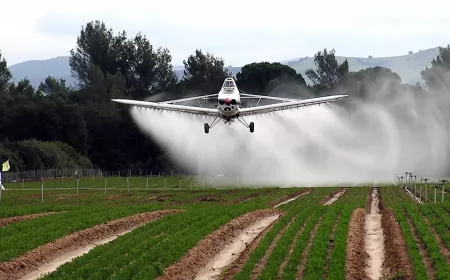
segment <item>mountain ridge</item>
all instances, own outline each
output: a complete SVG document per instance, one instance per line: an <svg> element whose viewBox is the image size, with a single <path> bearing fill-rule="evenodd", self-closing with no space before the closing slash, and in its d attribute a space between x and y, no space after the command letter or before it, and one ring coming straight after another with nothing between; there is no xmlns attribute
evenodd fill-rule
<svg viewBox="0 0 450 280"><path fill-rule="evenodd" d="M380 66L389 68L398 74L402 78L402 82L412 84L423 83L420 72L430 65L432 60L438 56L438 47L418 51L414 53L410 51L408 54L404 55L388 57L374 57L370 56L366 58L360 57L354 57L336 56L337 61L341 63L347 58L350 71L357 71L372 67ZM25 78L29 79L31 84L36 87L49 76L59 79L65 79L68 85L73 85L77 80L71 75L69 63L69 56L57 56L57 57L41 60L30 60L14 64L8 67L13 77L12 81L17 82ZM286 64L295 69L299 73L303 75L307 83L311 85L311 81L305 76L306 69L311 68L315 69L314 57L306 56L287 60L279 61L281 63ZM174 65L173 68L180 80L184 72L184 66ZM227 66L228 70L234 75L239 72L242 66Z"/></svg>

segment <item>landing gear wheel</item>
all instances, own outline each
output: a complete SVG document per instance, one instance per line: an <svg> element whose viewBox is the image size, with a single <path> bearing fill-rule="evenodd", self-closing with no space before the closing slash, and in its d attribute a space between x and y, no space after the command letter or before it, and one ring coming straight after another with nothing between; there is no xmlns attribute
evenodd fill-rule
<svg viewBox="0 0 450 280"><path fill-rule="evenodd" d="M204 126L204 130L207 135L209 132L209 128L210 128L208 123L205 123Z"/></svg>
<svg viewBox="0 0 450 280"><path fill-rule="evenodd" d="M255 132L254 131L254 123L252 122L250 122L249 127L251 133Z"/></svg>

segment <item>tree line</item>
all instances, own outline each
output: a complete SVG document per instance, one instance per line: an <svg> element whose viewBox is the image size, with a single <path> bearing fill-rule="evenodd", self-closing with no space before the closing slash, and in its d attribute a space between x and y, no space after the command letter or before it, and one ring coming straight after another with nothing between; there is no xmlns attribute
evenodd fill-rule
<svg viewBox="0 0 450 280"><path fill-rule="evenodd" d="M64 80L49 76L35 89L26 78L14 84L5 58L0 55L0 160L10 159L11 171L71 167L95 167L109 170L134 169L163 170L174 166L165 153L153 140L141 133L132 120L127 107L111 102L112 98L144 99L163 92L166 100L195 94L218 93L225 78L232 76L225 66L223 59L198 49L183 62L185 68L183 77L178 79L172 66L170 51L166 48L155 48L148 38L140 33L132 37L125 30L117 33L100 21L91 21L81 28L75 47L70 52L69 60L71 72L78 82L75 86L67 86ZM307 86L304 76L289 66L280 63L256 62L245 65L235 77L238 87L248 93L267 95L282 89L291 89L291 94L300 97L301 92L316 96L332 94L343 90L354 99L363 100L379 87L387 83L399 91L405 88L417 93L440 89L447 86L441 70L450 68L450 47L440 48L439 54L431 63L431 67L424 69L421 73L428 89L415 85L402 84L399 75L384 67L374 67L350 73L347 59L339 64L335 57L335 51L325 49L314 55L315 69L308 69L304 74L314 83Z"/></svg>

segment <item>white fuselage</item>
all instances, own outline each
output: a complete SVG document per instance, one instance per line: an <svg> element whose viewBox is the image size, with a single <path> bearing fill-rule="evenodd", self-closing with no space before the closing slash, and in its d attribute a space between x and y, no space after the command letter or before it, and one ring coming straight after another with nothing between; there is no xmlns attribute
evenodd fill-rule
<svg viewBox="0 0 450 280"><path fill-rule="evenodd" d="M241 103L239 91L233 79L231 78L227 78L224 83L222 88L218 94L218 109L221 115L225 117L231 117L236 116L239 112L239 110Z"/></svg>

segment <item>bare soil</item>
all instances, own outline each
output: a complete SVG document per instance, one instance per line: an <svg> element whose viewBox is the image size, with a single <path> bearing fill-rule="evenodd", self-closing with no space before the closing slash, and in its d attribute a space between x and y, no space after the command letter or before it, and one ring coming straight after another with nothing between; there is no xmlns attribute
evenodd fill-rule
<svg viewBox="0 0 450 280"><path fill-rule="evenodd" d="M180 210L162 210L160 211L148 212L107 222L63 237L38 247L10 261L6 262L0 263L0 279L8 280L13 279L18 279L27 274L39 269L42 265L48 265L51 261L68 253L75 251L96 241L111 237L115 235L135 228L149 222L154 221L166 215L180 212Z"/></svg>
<svg viewBox="0 0 450 280"><path fill-rule="evenodd" d="M164 195L152 196L147 198L142 201L145 202L149 202L154 201L161 202L165 202L167 198L172 197L177 195L175 194L166 194Z"/></svg>
<svg viewBox="0 0 450 280"><path fill-rule="evenodd" d="M339 199L339 197L343 195L344 194L346 190L344 189L342 190L341 190L333 195L330 199L323 204L325 206L331 205L332 204Z"/></svg>
<svg viewBox="0 0 450 280"><path fill-rule="evenodd" d="M366 268L366 272L371 279L379 279L382 275L382 265L384 261L384 245L385 247L383 230L381 221L382 217L379 206L379 189L374 187L372 194L372 200L370 212L366 215L365 224L365 250L369 255L368 264Z"/></svg>
<svg viewBox="0 0 450 280"><path fill-rule="evenodd" d="M268 216L252 224L246 228L228 244L216 255L213 258L207 265L200 270L195 279L198 280L205 280L216 279L222 272L228 266L236 260L239 256L242 251L244 251L249 244L266 228L275 222L279 218L279 214L271 216Z"/></svg>
<svg viewBox="0 0 450 280"><path fill-rule="evenodd" d="M366 274L365 269L369 256L365 250L365 246L364 237L365 233L364 228L365 222L366 210L362 208L358 208L353 211L350 221L349 226L349 231L347 237L346 260L346 264L345 268L346 272L346 279L349 280L357 279L360 280L366 280L370 279Z"/></svg>
<svg viewBox="0 0 450 280"><path fill-rule="evenodd" d="M338 188L338 189L333 191L324 197L318 202L323 205L324 204L332 198L337 194L343 190L345 188Z"/></svg>
<svg viewBox="0 0 450 280"><path fill-rule="evenodd" d="M217 194L211 194L207 195L203 195L196 198L195 201L208 202L217 202L221 200L222 200L221 196Z"/></svg>
<svg viewBox="0 0 450 280"><path fill-rule="evenodd" d="M200 270L207 265L209 261L229 244L232 239L240 234L248 226L268 216L278 215L282 213L282 212L276 209L264 209L247 213L239 217L234 219L221 227L201 240L178 261L172 265L166 268L163 275L157 278L158 280L179 279L194 279Z"/></svg>
<svg viewBox="0 0 450 280"><path fill-rule="evenodd" d="M414 280L414 272L412 263L408 256L407 249L402 233L401 229L395 217L394 211L389 208L382 211L382 222L383 232L385 236L385 260L383 264L383 278L388 279L398 273L402 274L405 280Z"/></svg>
<svg viewBox="0 0 450 280"><path fill-rule="evenodd" d="M241 253L237 259L228 266L225 272L221 275L220 279L223 280L229 280L233 278L237 273L239 273L248 260L250 256L250 255L253 251L258 245L265 235L268 232L272 229L275 224L274 222L267 227L248 245L246 247Z"/></svg>
<svg viewBox="0 0 450 280"><path fill-rule="evenodd" d="M11 223L15 223L36 218L55 214L64 213L67 211L62 211L60 212L49 212L33 214L24 215L11 217L5 218L0 219L0 227L4 227Z"/></svg>
<svg viewBox="0 0 450 280"><path fill-rule="evenodd" d="M297 192L286 195L270 203L271 206L275 207L287 201L297 197L300 195L308 193L309 193L314 189L309 188L305 188Z"/></svg>
<svg viewBox="0 0 450 280"><path fill-rule="evenodd" d="M272 202L270 205L276 208L280 206L296 199L301 196L309 194L313 189L308 188L285 196L277 200Z"/></svg>

